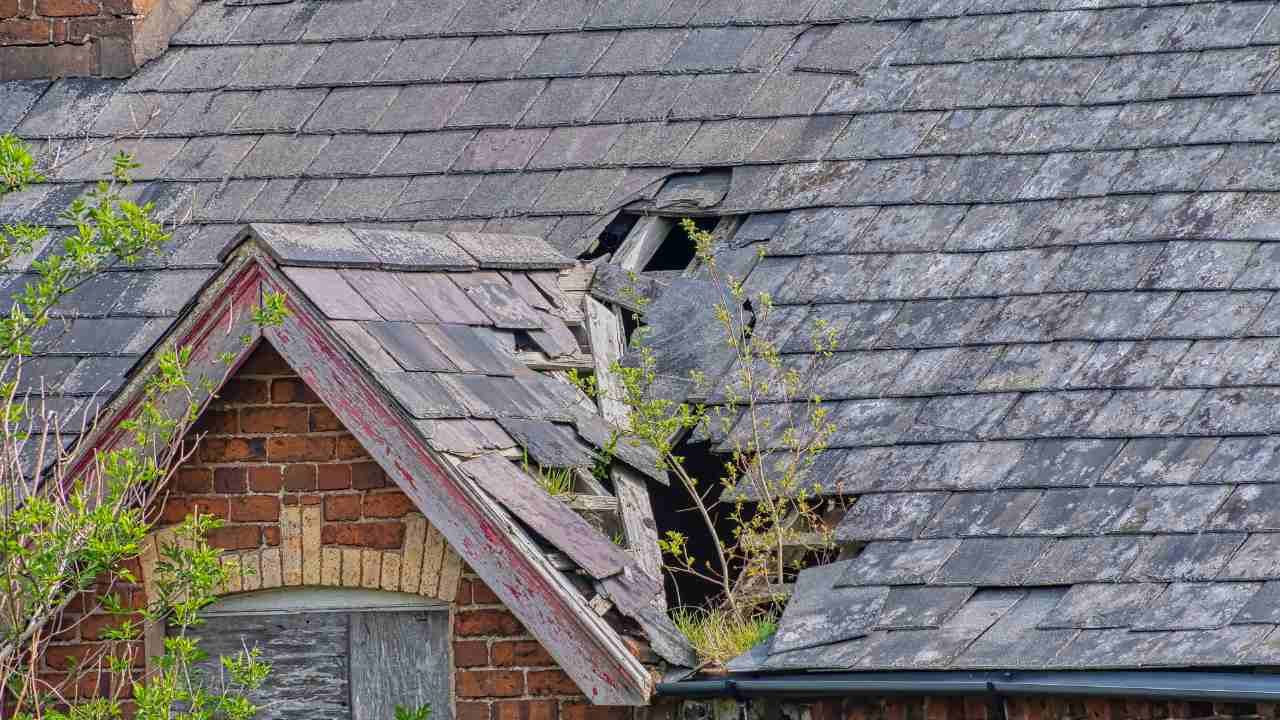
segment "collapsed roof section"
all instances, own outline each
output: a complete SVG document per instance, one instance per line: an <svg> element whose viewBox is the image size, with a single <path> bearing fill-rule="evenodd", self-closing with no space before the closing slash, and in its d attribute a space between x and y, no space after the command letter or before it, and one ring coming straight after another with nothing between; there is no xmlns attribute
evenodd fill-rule
<svg viewBox="0 0 1280 720"><path fill-rule="evenodd" d="M595 703L640 704L648 700L653 679L621 640L624 632L644 637L659 656L676 665L693 665L691 650L665 616L661 582L611 539L624 526L609 478L591 474L598 464L631 464L633 473L657 477L653 455L625 440L606 456L613 432L590 400L561 374L561 367L591 366L590 354L579 342L582 294L564 291L561 280L581 270L538 237L461 234L446 235L363 230L334 226L254 225L221 254L224 263L178 318L167 340L193 348L192 370L217 381L230 375L223 353L243 358L250 348L241 336L266 338L307 382L463 557L488 583ZM71 333L53 337L45 359L75 351L87 355L81 362L114 360L118 391L84 445L91 450L121 441L119 422L134 406L152 356L95 354ZM291 312L281 325L259 328L247 319L264 292L281 292ZM574 473L570 497L553 497L536 478L550 471ZM93 293L109 292L123 273L109 273L88 283ZM112 318L77 317L71 322L92 328ZM142 353L142 341L118 336L110 347L134 342Z"/></svg>

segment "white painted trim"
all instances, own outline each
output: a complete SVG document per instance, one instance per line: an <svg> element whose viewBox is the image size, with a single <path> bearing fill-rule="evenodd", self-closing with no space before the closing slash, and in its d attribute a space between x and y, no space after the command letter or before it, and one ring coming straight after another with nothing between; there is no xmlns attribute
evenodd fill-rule
<svg viewBox="0 0 1280 720"><path fill-rule="evenodd" d="M313 612L385 612L448 611L448 603L415 594L356 588L306 586L302 587L280 588L228 596L219 599L202 612L207 616L248 615Z"/></svg>

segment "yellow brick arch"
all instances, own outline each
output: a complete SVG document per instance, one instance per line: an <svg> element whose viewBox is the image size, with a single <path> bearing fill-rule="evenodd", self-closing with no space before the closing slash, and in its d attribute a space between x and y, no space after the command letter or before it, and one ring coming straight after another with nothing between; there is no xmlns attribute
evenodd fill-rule
<svg viewBox="0 0 1280 720"><path fill-rule="evenodd" d="M281 546L242 551L225 551L221 559L227 574L225 583L214 591L221 596L275 588L311 586L376 589L415 594L447 602L456 599L462 572L462 561L436 529L421 514L410 514L403 519L406 529L403 546L397 550L340 546L321 546L322 509L319 505L282 507L280 522ZM160 548L181 541L173 527L156 530L145 540L141 556L144 587L149 600L157 596L154 588Z"/></svg>

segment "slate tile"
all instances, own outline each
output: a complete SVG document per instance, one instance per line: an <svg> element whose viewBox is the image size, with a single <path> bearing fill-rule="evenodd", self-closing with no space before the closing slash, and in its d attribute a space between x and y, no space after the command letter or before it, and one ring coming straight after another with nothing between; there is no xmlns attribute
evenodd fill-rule
<svg viewBox="0 0 1280 720"><path fill-rule="evenodd" d="M1120 390L1115 392L1107 403L1097 414L1090 425L1090 432L1105 435L1152 435L1167 434L1182 426L1205 393L1200 390Z"/></svg>
<svg viewBox="0 0 1280 720"><path fill-rule="evenodd" d="M118 138L132 136L144 136L158 133L173 117L188 96L181 93L134 93L116 92L92 125L88 135Z"/></svg>
<svg viewBox="0 0 1280 720"><path fill-rule="evenodd" d="M819 107L819 113L834 113L863 111L868 112L901 110L924 72L922 68L878 67L847 77L837 78L828 96Z"/></svg>
<svg viewBox="0 0 1280 720"><path fill-rule="evenodd" d="M1177 148L1143 149L1130 156L1120 168L1111 187L1111 192L1154 192L1191 191L1199 188L1204 177L1222 155L1222 147L1205 146Z"/></svg>
<svg viewBox="0 0 1280 720"><path fill-rule="evenodd" d="M608 150L605 162L609 164L631 165L656 163L669 164L677 157L699 126L697 122L682 122L678 123L639 123L623 125L623 131L619 138Z"/></svg>
<svg viewBox="0 0 1280 720"><path fill-rule="evenodd" d="M411 273L404 276L402 280L444 323L491 326L489 318L469 300L465 292L449 280L447 275L440 273Z"/></svg>
<svg viewBox="0 0 1280 720"><path fill-rule="evenodd" d="M1036 237L1058 210L1058 201L1035 201L1008 204L971 206L961 222L946 240L946 249L964 251L983 251L1022 248L1035 243Z"/></svg>
<svg viewBox="0 0 1280 720"><path fill-rule="evenodd" d="M1068 590L1064 588L1035 588L1028 591L1025 597L967 649L955 662L966 667L1042 667L1052 661L1056 654L1076 636L1075 630L1043 630L1036 627Z"/></svg>
<svg viewBox="0 0 1280 720"><path fill-rule="evenodd" d="M389 269L421 271L434 270L460 270L473 269L477 266L474 260L446 236L424 233L352 228L353 234L378 260L381 265ZM401 278L408 280L408 275Z"/></svg>
<svg viewBox="0 0 1280 720"><path fill-rule="evenodd" d="M741 162L770 128L770 122L759 120L734 120L730 121L703 123L679 155L677 164L685 165L729 164Z"/></svg>
<svg viewBox="0 0 1280 720"><path fill-rule="evenodd" d="M1265 580L1275 578L1280 571L1280 562L1276 553L1280 548L1280 533L1256 533L1251 535L1218 576L1225 579ZM1258 486L1244 486L1239 491L1244 491Z"/></svg>
<svg viewBox="0 0 1280 720"><path fill-rule="evenodd" d="M942 508L947 499L947 493L930 493L910 492L867 495L862 496L845 515L835 532L841 541L898 540L912 540L923 530L937 511Z"/></svg>
<svg viewBox="0 0 1280 720"><path fill-rule="evenodd" d="M1280 443L1280 438L1268 437L1229 437L1222 439L1193 482L1210 484L1227 483L1280 482L1280 459L1275 452Z"/></svg>
<svg viewBox="0 0 1280 720"><path fill-rule="evenodd" d="M847 640L865 635L871 630L883 607L889 589L884 587L874 588L846 588L832 592L829 583L833 580L818 568L811 568L797 579L797 589L778 624L778 630L774 636L771 652L782 652Z"/></svg>
<svg viewBox="0 0 1280 720"><path fill-rule="evenodd" d="M1173 305L1176 294L1171 292L1137 292L1133 293L1089 293L1074 313L1057 330L1058 338L1101 339L1143 338L1152 331L1157 320Z"/></svg>
<svg viewBox="0 0 1280 720"><path fill-rule="evenodd" d="M1255 593L1240 611L1230 621L1235 624L1254 623L1275 623L1280 621L1280 581L1268 581Z"/></svg>
<svg viewBox="0 0 1280 720"><path fill-rule="evenodd" d="M257 94L251 103L242 112L237 115L231 125L230 130L238 132L293 132L299 130L325 100L329 91L322 89L310 89L282 90L267 90Z"/></svg>
<svg viewBox="0 0 1280 720"><path fill-rule="evenodd" d="M1143 488L1136 496L1134 502L1113 528L1115 532L1195 532L1205 527L1210 516L1230 494L1230 487L1210 486L1172 487Z"/></svg>
<svg viewBox="0 0 1280 720"><path fill-rule="evenodd" d="M476 84L466 98L449 117L446 126L452 128L480 127L489 125L504 126L515 125L546 87L546 80L515 80L482 83Z"/></svg>
<svg viewBox="0 0 1280 720"><path fill-rule="evenodd" d="M541 238L533 237L499 236L470 232L453 232L448 237L479 262L482 268L521 270L554 270L571 266L573 262L561 254Z"/></svg>
<svg viewBox="0 0 1280 720"><path fill-rule="evenodd" d="M956 441L985 439L995 435L995 430L1018 398L1016 393L987 394L930 398L917 416L915 423L905 437L916 442Z"/></svg>
<svg viewBox="0 0 1280 720"><path fill-rule="evenodd" d="M554 128L547 139L529 162L529 168L548 169L603 164L606 155L626 130L627 125L599 125L579 128Z"/></svg>
<svg viewBox="0 0 1280 720"><path fill-rule="evenodd" d="M399 43L395 41L380 40L359 42L339 42L328 45L324 52L312 65L299 82L303 86L327 86L360 84L369 82L379 73Z"/></svg>
<svg viewBox="0 0 1280 720"><path fill-rule="evenodd" d="M1266 190L1280 187L1280 173L1272 163L1280 151L1276 146L1261 146L1249 144L1227 145L1223 157L1210 171L1203 183L1204 189L1219 190Z"/></svg>
<svg viewBox="0 0 1280 720"><path fill-rule="evenodd" d="M1064 200L1057 207L1055 213L1044 219L1043 225L1035 235L1037 242L1049 245L1071 245L1120 241L1127 238L1133 225L1145 211L1150 201L1146 197L1124 196L1116 197Z"/></svg>
<svg viewBox="0 0 1280 720"><path fill-rule="evenodd" d="M688 31L681 29L645 29L624 31L611 36L602 32L601 36L614 38L591 69L593 74L622 74L655 72L663 68L670 60L676 49L683 43Z"/></svg>
<svg viewBox="0 0 1280 720"><path fill-rule="evenodd" d="M517 35L502 35L475 38L448 69L444 77L450 80L478 80L509 79L517 74L541 41L541 36Z"/></svg>
<svg viewBox="0 0 1280 720"><path fill-rule="evenodd" d="M1161 632L1133 633L1126 629L1084 630L1066 647L1058 654L1059 661L1070 667L1114 668L1129 667L1141 664L1147 660L1151 652L1168 633Z"/></svg>
<svg viewBox="0 0 1280 720"><path fill-rule="evenodd" d="M204 197L197 197L194 216L195 220L230 222L236 221L264 187L267 182L262 180L233 180L217 186L216 190L211 187L201 187L208 195Z"/></svg>
<svg viewBox="0 0 1280 720"><path fill-rule="evenodd" d="M1101 476L1123 446L1123 440L1054 440L1037 440L1031 443L1019 461L1003 479L1001 487L1012 488L1059 487L1087 487L1093 485Z"/></svg>
<svg viewBox="0 0 1280 720"><path fill-rule="evenodd" d="M473 87L470 83L434 85L413 85L403 88L372 128L381 131L409 131L434 130L442 128L446 121L467 97Z"/></svg>
<svg viewBox="0 0 1280 720"><path fill-rule="evenodd" d="M1197 340L1180 362L1169 379L1170 384L1186 386L1239 385L1264 383L1280 346L1274 338L1249 338L1238 340Z"/></svg>
<svg viewBox="0 0 1280 720"><path fill-rule="evenodd" d="M1001 105L1042 105L1053 104L1074 105L1082 103L1092 84L1109 62L1107 58L1056 58L1052 59L1024 59L1013 63L1002 86L992 97L993 103ZM1087 117L1098 119L1114 117L1118 108L1038 107L1030 111L1026 127L1030 128L1039 124L1034 120L1037 116L1047 119L1043 126L1055 129L1039 136L1059 138L1056 142L1071 145L1092 146L1085 138L1100 136L1106 128L1106 121L1091 128L1069 127L1072 123ZM1060 145L1051 142L1049 149L1057 149ZM1074 138L1076 142L1070 142L1066 138Z"/></svg>
<svg viewBox="0 0 1280 720"><path fill-rule="evenodd" d="M876 214L872 209L864 208L850 209L846 211L832 210L827 212L846 212L856 220L866 226L864 231L851 230L843 240L853 252L881 252L941 250L966 216L965 210L959 207L935 205L931 206L907 206L885 207ZM865 170L854 182L858 182L867 175Z"/></svg>
<svg viewBox="0 0 1280 720"><path fill-rule="evenodd" d="M1048 288L1055 291L1122 290L1134 289L1163 251L1165 245L1154 243L1098 245L1075 247L1049 283Z"/></svg>
<svg viewBox="0 0 1280 720"><path fill-rule="evenodd" d="M491 218L503 218L521 215L529 211L537 200L544 193L555 176L555 173L496 173L483 176L480 183L469 196L459 211L460 215Z"/></svg>
<svg viewBox="0 0 1280 720"><path fill-rule="evenodd" d="M816 302L830 302L858 300L866 285L882 273L885 263L893 260L884 256L868 255L830 255L826 256L809 256L801 260L779 288L777 295L778 301L785 304L808 304Z"/></svg>
<svg viewBox="0 0 1280 720"><path fill-rule="evenodd" d="M271 180L246 211L246 217L267 219L300 221L314 219L314 213L319 206L337 186L340 181L334 180L303 180L299 181Z"/></svg>
<svg viewBox="0 0 1280 720"><path fill-rule="evenodd" d="M739 67L739 62L754 39L758 31L754 28L742 27L706 27L695 29L686 36L683 41L676 49L664 69L667 72L701 72L734 70Z"/></svg>
<svg viewBox="0 0 1280 720"><path fill-rule="evenodd" d="M771 117L798 114L810 114L823 100L834 81L830 77L806 73L788 73L780 71L769 76L750 98L743 110L743 115L747 117Z"/></svg>
<svg viewBox="0 0 1280 720"><path fill-rule="evenodd" d="M1140 581L1210 580L1214 578L1232 555L1245 542L1245 534L1216 534L1188 535L1161 535L1150 539L1145 545L1141 554L1125 574L1127 578Z"/></svg>
<svg viewBox="0 0 1280 720"><path fill-rule="evenodd" d="M947 158L914 158L898 160L868 161L859 175L844 187L839 198L841 202L851 204L893 204L936 200L934 192L948 175L955 161ZM935 243L941 238L930 238Z"/></svg>
<svg viewBox="0 0 1280 720"><path fill-rule="evenodd" d="M1124 536L1120 537L1083 537L1054 540L1041 559L1024 578L1023 582L1028 585L1059 585L1081 583L1117 581L1123 576L1150 541L1143 536Z"/></svg>
<svg viewBox="0 0 1280 720"><path fill-rule="evenodd" d="M1130 505L1135 493L1133 489L1110 487L1053 489L1045 490L1039 497L1039 501L1016 528L1016 534L1061 536L1078 535L1096 535L1108 528Z"/></svg>
<svg viewBox="0 0 1280 720"><path fill-rule="evenodd" d="M906 303L881 336L878 345L892 348L933 347L960 344L970 341L984 323L996 315L997 305L996 301L984 299L961 299L957 300L920 300Z"/></svg>
<svg viewBox="0 0 1280 720"><path fill-rule="evenodd" d="M415 175L444 172L451 166L474 136L473 131L442 131L426 133L408 133L402 136L391 135L383 136L353 136L362 140L352 140L353 143L366 142L380 145L387 138L400 138L399 142L374 168L379 175ZM337 136L331 146L337 144L346 136Z"/></svg>
<svg viewBox="0 0 1280 720"><path fill-rule="evenodd" d="M1188 432L1220 434L1269 433L1276 427L1276 421L1264 408L1277 401L1280 391L1267 387L1214 390L1205 391L1204 401L1187 420L1185 428Z"/></svg>
<svg viewBox="0 0 1280 720"><path fill-rule="evenodd" d="M179 56L158 88L165 91L181 91L214 90L225 86L252 51L248 48L233 46L187 48L176 50Z"/></svg>
<svg viewBox="0 0 1280 720"><path fill-rule="evenodd" d="M851 400L840 402L830 416L837 428L830 438L832 447L845 447L866 444L886 444L895 442L910 426L920 407L920 403L908 400L886 399L882 400Z"/></svg>
<svg viewBox="0 0 1280 720"><path fill-rule="evenodd" d="M1260 91L1263 85L1273 74L1280 62L1280 53L1273 48L1249 48L1205 51L1201 54L1196 64L1183 78L1176 90L1177 94L1198 96L1236 94L1248 94Z"/></svg>
<svg viewBox="0 0 1280 720"><path fill-rule="evenodd" d="M1181 16L1164 41L1164 49L1199 49L1217 47L1229 47L1237 44L1240 38L1250 38L1258 28L1269 9L1265 3L1240 3L1223 6L1199 6L1190 8Z"/></svg>
<svg viewBox="0 0 1280 720"><path fill-rule="evenodd" d="M865 299L904 299L934 297L947 297L953 294L956 288L969 274L978 259L971 254L931 254L902 254L891 257L888 262L865 290ZM823 263L837 261L840 256L822 258Z"/></svg>
<svg viewBox="0 0 1280 720"><path fill-rule="evenodd" d="M949 64L923 67L917 76L917 87L903 105L907 110L948 109L990 106L1012 73L1011 63L1004 61L977 61L970 63Z"/></svg>
<svg viewBox="0 0 1280 720"><path fill-rule="evenodd" d="M357 220L379 220L397 200L410 182L408 178L349 178L340 181L337 187L325 197L316 213L319 218L350 221Z"/></svg>
<svg viewBox="0 0 1280 720"><path fill-rule="evenodd" d="M918 479L920 487L959 490L995 489L1000 486L1006 474L1016 465L1026 449L1027 444L1022 442L989 442L945 443L932 458Z"/></svg>
<svg viewBox="0 0 1280 720"><path fill-rule="evenodd" d="M1187 195L1166 194L1156 196L1148 206L1145 214L1131 228L1131 238L1135 240L1151 238L1185 238L1246 237L1254 229L1244 230L1254 218L1240 212L1246 198L1234 193L1203 193ZM1224 225L1226 230L1213 230Z"/></svg>
<svg viewBox="0 0 1280 720"><path fill-rule="evenodd" d="M316 225L311 226L259 224L252 229L281 264L296 266L314 266L341 265L351 267L376 267L377 259L359 239L344 227ZM336 276L312 273L304 273L298 277L315 278L327 277L332 279ZM373 319L338 317L334 319Z"/></svg>
<svg viewBox="0 0 1280 720"><path fill-rule="evenodd" d="M330 268L287 267L284 271L285 275L307 295L328 318L335 320L381 320L380 316L368 304L342 277L338 271Z"/></svg>
<svg viewBox="0 0 1280 720"><path fill-rule="evenodd" d="M1232 286L1257 247L1255 243L1190 241L1177 241L1169 243L1160 263L1144 281L1143 286L1164 289L1225 289Z"/></svg>
<svg viewBox="0 0 1280 720"><path fill-rule="evenodd" d="M358 87L356 88L337 88L331 91L306 125L308 131L364 131L373 129L379 125L380 118L392 106L400 92L400 87Z"/></svg>
<svg viewBox="0 0 1280 720"><path fill-rule="evenodd" d="M1090 88L1087 100L1090 104L1100 103L1161 99L1171 95L1182 79L1194 66L1199 56L1195 53L1172 53L1151 56L1133 55L1113 57Z"/></svg>
<svg viewBox="0 0 1280 720"><path fill-rule="evenodd" d="M1067 198L1106 194L1122 175L1128 162L1132 160L1133 153L1125 151L1112 152L1060 153L1049 155L1036 173L1019 192L1019 199L1033 199Z"/></svg>
<svg viewBox="0 0 1280 720"><path fill-rule="evenodd" d="M406 371L452 372L458 369L412 322L367 322L361 324L362 329L376 340L388 354ZM420 313L416 313L419 318L424 316Z"/></svg>
<svg viewBox="0 0 1280 720"><path fill-rule="evenodd" d="M1025 344L1008 346L986 376L977 384L977 389L987 391L1033 390L1066 388L1069 378L1073 376L1094 350L1094 343L1068 341L1042 344Z"/></svg>
<svg viewBox="0 0 1280 720"><path fill-rule="evenodd" d="M293 87L300 81L326 50L327 45L308 44L304 45L258 45L239 67L227 86L231 88L252 89Z"/></svg>
<svg viewBox="0 0 1280 720"><path fill-rule="evenodd" d="M620 81L615 78L558 78L550 81L546 88L520 120L521 126L548 126L586 123L592 118L617 87Z"/></svg>
<svg viewBox="0 0 1280 720"><path fill-rule="evenodd" d="M1053 609L1039 622L1038 627L1049 629L1099 629L1128 627L1145 612L1149 603L1165 589L1166 585L1147 583L1108 583L1104 584L1081 584L1072 586Z"/></svg>
<svg viewBox="0 0 1280 720"><path fill-rule="evenodd" d="M1009 536L1036 503L1041 495L1040 491L997 491L972 493L953 493L942 508L935 513L922 533L922 537L952 537Z"/></svg>
<svg viewBox="0 0 1280 720"><path fill-rule="evenodd" d="M51 84L26 113L25 118L18 126L16 132L23 137L80 137L90 128L109 102L119 83L89 78L64 78ZM21 96L18 101L23 102Z"/></svg>
<svg viewBox="0 0 1280 720"><path fill-rule="evenodd" d="M1050 545L1048 540L1025 538L969 538L961 542L960 546L939 570L934 582L951 585L993 585L1000 586L1017 585Z"/></svg>
<svg viewBox="0 0 1280 720"><path fill-rule="evenodd" d="M1280 97L1264 94L1244 97L1222 97L1215 100L1212 106L1188 140L1192 142L1233 142L1272 139L1280 128L1280 121L1274 113L1280 105Z"/></svg>
<svg viewBox="0 0 1280 720"><path fill-rule="evenodd" d="M565 170L558 173L538 200L537 209L542 213L599 212L603 211L614 190L623 179L623 170L584 170Z"/></svg>
<svg viewBox="0 0 1280 720"><path fill-rule="evenodd" d="M334 135L315 160L307 167L305 174L315 176L354 174L368 174L381 165L386 157L400 144L401 136L392 134L369 135L365 134Z"/></svg>
<svg viewBox="0 0 1280 720"><path fill-rule="evenodd" d="M264 177L264 178L300 175L322 151L329 142L329 137L321 135L263 135L236 168L232 176L239 177Z"/></svg>
<svg viewBox="0 0 1280 720"><path fill-rule="evenodd" d="M195 10L189 21L170 38L170 45L185 45L222 44L248 16L252 8L238 7L220 4L201 4Z"/></svg>
<svg viewBox="0 0 1280 720"><path fill-rule="evenodd" d="M926 349L914 352L888 390L892 394L898 395L921 393L952 393L970 390L988 371L999 356L1001 348L997 347L979 347Z"/></svg>
<svg viewBox="0 0 1280 720"><path fill-rule="evenodd" d="M1020 135L1028 111L1021 109L998 108L1000 109L958 110L948 113L935 124L927 136L914 152L921 154L941 154L945 153L966 154L989 153L1005 148ZM928 115L932 113L912 113Z"/></svg>
<svg viewBox="0 0 1280 720"><path fill-rule="evenodd" d="M319 3L253 6L248 18L237 26L229 38L229 42L253 44L264 43L292 43L300 39L308 24L321 8Z"/></svg>
<svg viewBox="0 0 1280 720"><path fill-rule="evenodd" d="M380 382L411 416L423 419L439 417L462 417L466 411L461 407L438 377L432 373L422 372L381 372L376 374Z"/></svg>
<svg viewBox="0 0 1280 720"><path fill-rule="evenodd" d="M1184 340L1159 340L1141 342L1119 341L1106 341L1097 343L1093 354L1084 364L1071 383L1073 387L1150 387L1164 384L1182 358L1186 354L1192 343Z"/></svg>
<svg viewBox="0 0 1280 720"><path fill-rule="evenodd" d="M49 83L45 81L15 81L0 81L0 97L3 101L0 105L5 109L0 112L0 132L9 132L15 128L28 111L37 101L45 90L49 87Z"/></svg>
<svg viewBox="0 0 1280 720"><path fill-rule="evenodd" d="M834 159L859 159L911 155L930 132L947 114L940 112L912 112L908 113L873 113L854 116L829 151L827 156Z"/></svg>
<svg viewBox="0 0 1280 720"><path fill-rule="evenodd" d="M856 243L863 230L877 216L878 208L826 208L813 210L801 210L784 214L785 222L782 228L774 234L768 248L769 255L810 255L852 252L860 249ZM752 215L753 219L762 215Z"/></svg>
<svg viewBox="0 0 1280 720"><path fill-rule="evenodd" d="M693 76L670 108L668 115L672 120L707 120L735 118L745 114L743 110L746 103L763 83L765 79L758 74L740 73L717 73Z"/></svg>
<svg viewBox="0 0 1280 720"><path fill-rule="evenodd" d="M256 100L258 93L248 92L224 92L193 93L185 96L182 103L160 130L163 134L183 135L223 133L239 115Z"/></svg>
<svg viewBox="0 0 1280 720"><path fill-rule="evenodd" d="M1036 173L1045 160L1042 156L991 156L963 157L957 160L953 169L938 188L939 198L954 202L1001 202L1016 198L1028 182Z"/></svg>
<svg viewBox="0 0 1280 720"><path fill-rule="evenodd" d="M389 57L375 71L371 78L381 83L436 81L443 79L444 75L458 60L470 44L466 38L424 38L406 40L396 44Z"/></svg>
<svg viewBox="0 0 1280 720"><path fill-rule="evenodd" d="M838 116L820 117L807 118L786 118L775 121L758 144L748 153L746 160L754 162L815 160L824 156L835 136L845 126L846 119Z"/></svg>
<svg viewBox="0 0 1280 720"><path fill-rule="evenodd" d="M1100 481L1105 484L1136 485L1180 485L1190 483L1214 451L1218 443L1218 438L1200 439L1187 438L1167 439L1130 439Z"/></svg>
<svg viewBox="0 0 1280 720"><path fill-rule="evenodd" d="M875 628L893 630L937 628L964 605L974 593L974 588L964 587L926 587L902 586L891 588Z"/></svg>
<svg viewBox="0 0 1280 720"><path fill-rule="evenodd" d="M1147 662L1154 666L1182 667L1189 664L1202 665L1211 663L1218 657L1247 657L1247 652L1261 641L1273 629L1263 626L1231 626L1223 629L1207 631L1173 631L1164 633L1148 653Z"/></svg>
<svg viewBox="0 0 1280 720"><path fill-rule="evenodd" d="M850 23L839 25L816 47L811 50L797 66L801 69L825 72L838 71L857 71L873 64L908 31L907 23Z"/></svg>
<svg viewBox="0 0 1280 720"><path fill-rule="evenodd" d="M323 3L309 23L303 36L305 40L340 39L358 39L366 37L388 17L395 0L354 0L346 3Z"/></svg>
<svg viewBox="0 0 1280 720"><path fill-rule="evenodd" d="M1255 291L1251 292L1186 292L1181 295L1152 331L1154 335L1172 337L1216 337L1236 335L1244 331L1260 314L1271 298L1272 292Z"/></svg>
<svg viewBox="0 0 1280 720"><path fill-rule="evenodd" d="M455 164L455 169L465 171L522 169L529 161L548 136L549 130L543 129L515 130L490 129L480 131L466 147Z"/></svg>
<svg viewBox="0 0 1280 720"><path fill-rule="evenodd" d="M1210 528L1218 530L1234 530L1249 531L1280 530L1280 511L1274 504L1280 493L1272 484L1244 484L1236 487L1226 500L1213 508L1213 516L1209 523ZM1207 486L1218 488L1227 486Z"/></svg>
<svg viewBox="0 0 1280 720"><path fill-rule="evenodd" d="M402 361L413 361L416 355L423 355L428 360L416 362L429 362L435 355L429 349L423 350L416 349L421 343L416 334L403 325L414 322L432 322L438 319L407 286L401 283L396 274L380 271L343 269L342 275L349 285L385 320L393 322L385 323L374 323L380 327L369 327L365 330L389 348L393 343L398 351L392 354ZM438 370L449 371L454 369L452 365L437 361L433 367L404 367L408 370ZM414 349L415 353L402 357L399 352Z"/></svg>
<svg viewBox="0 0 1280 720"><path fill-rule="evenodd" d="M835 587L848 587L870 585L924 585L960 546L960 540L919 540L917 541L875 542L869 544L851 563L835 583Z"/></svg>
<svg viewBox="0 0 1280 720"><path fill-rule="evenodd" d="M995 311L981 327L975 331L973 339L982 342L1028 342L1045 341L1059 337L1073 337L1061 328L1071 322L1073 316L1086 298L1077 294L1044 294L1036 296L1017 296L994 302L997 306Z"/></svg>
<svg viewBox="0 0 1280 720"><path fill-rule="evenodd" d="M575 30L581 28L597 4L597 0L540 0L526 13L519 26L520 30L526 32L552 30Z"/></svg>

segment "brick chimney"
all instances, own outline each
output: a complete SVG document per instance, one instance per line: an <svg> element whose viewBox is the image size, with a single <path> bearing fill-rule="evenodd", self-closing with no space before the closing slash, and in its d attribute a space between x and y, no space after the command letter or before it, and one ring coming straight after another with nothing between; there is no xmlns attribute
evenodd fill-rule
<svg viewBox="0 0 1280 720"><path fill-rule="evenodd" d="M0 0L0 80L44 79L72 76L125 77L167 49L169 39L198 6L200 0Z"/></svg>

